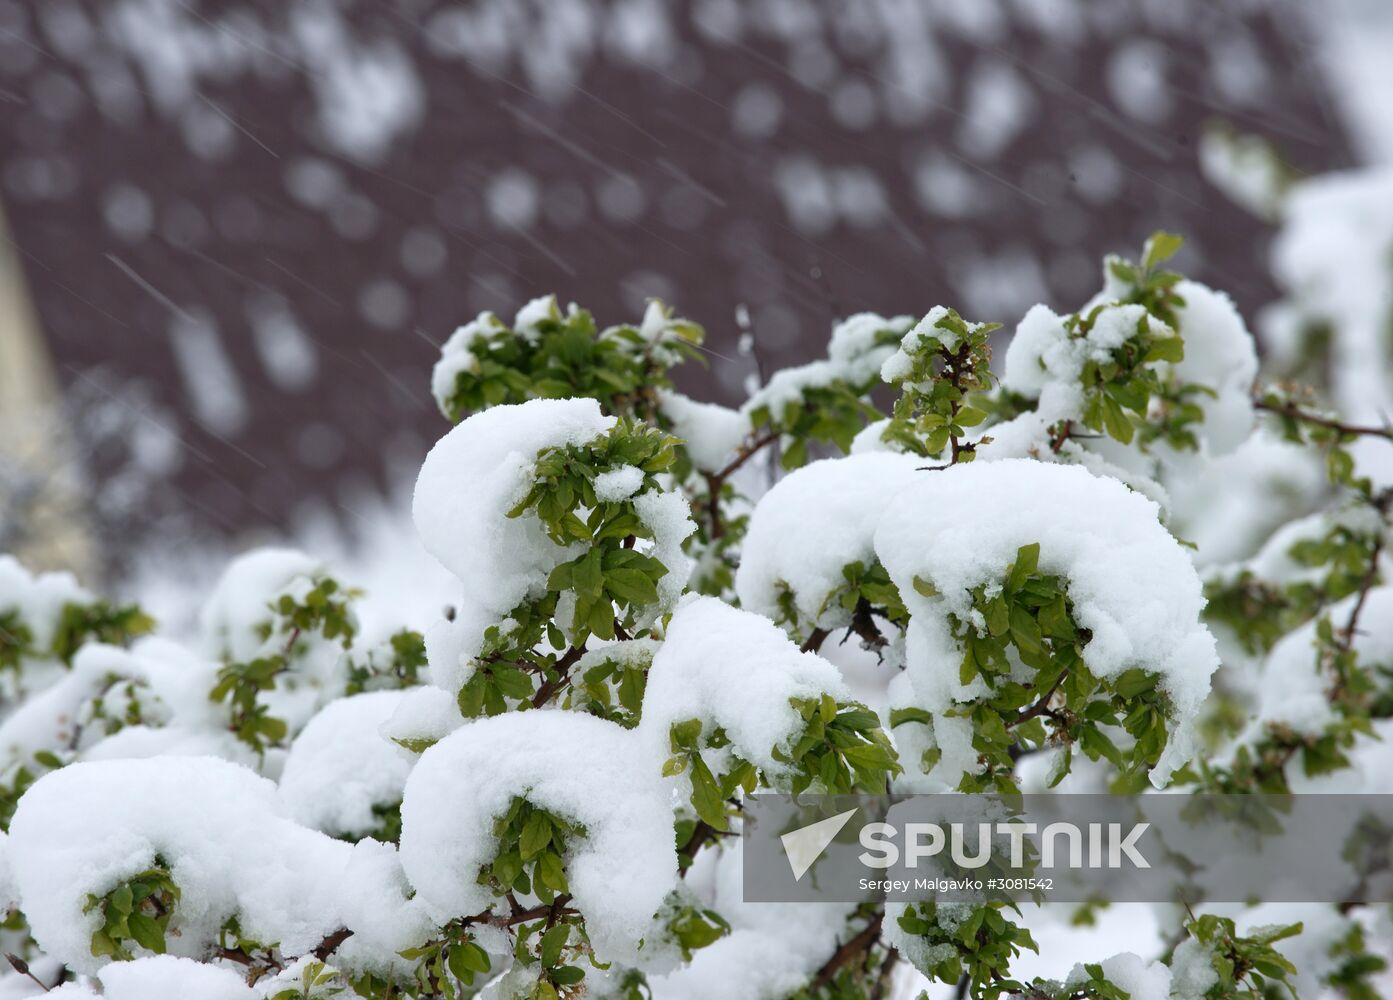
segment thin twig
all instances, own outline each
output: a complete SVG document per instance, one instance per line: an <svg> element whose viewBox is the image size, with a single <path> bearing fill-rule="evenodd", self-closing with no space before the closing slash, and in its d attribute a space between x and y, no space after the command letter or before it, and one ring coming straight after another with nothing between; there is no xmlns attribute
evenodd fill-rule
<svg viewBox="0 0 1393 1000"><path fill-rule="evenodd" d="M540 708L570 683L570 670L586 651L583 645L570 648L555 665L556 676L546 681L539 687L532 700L533 708Z"/></svg>
<svg viewBox="0 0 1393 1000"><path fill-rule="evenodd" d="M814 628L807 639L800 647L801 652L817 652L830 633L829 630L821 628Z"/></svg>
<svg viewBox="0 0 1393 1000"><path fill-rule="evenodd" d="M1048 705L1053 696L1059 689L1067 675L1067 671L1062 671L1051 687L1034 705L1023 711L1013 720L1006 725L1009 729L1027 722L1043 714L1052 714Z"/></svg>
<svg viewBox="0 0 1393 1000"><path fill-rule="evenodd" d="M1272 413L1305 423L1329 429L1345 435L1379 437L1393 441L1393 426L1378 426L1349 424L1302 408L1293 402L1274 403L1258 398L1253 403L1255 409Z"/></svg>
<svg viewBox="0 0 1393 1000"><path fill-rule="evenodd" d="M818 971L812 985L814 990L829 983L841 969L856 959L868 953L879 938L884 918L884 912L878 912L862 931L840 946Z"/></svg>
<svg viewBox="0 0 1393 1000"><path fill-rule="evenodd" d="M23 959L16 955L8 952L5 957L9 963L15 970L19 974L28 978L41 988L46 993L50 991L51 987L47 986L33 974L29 966Z"/></svg>

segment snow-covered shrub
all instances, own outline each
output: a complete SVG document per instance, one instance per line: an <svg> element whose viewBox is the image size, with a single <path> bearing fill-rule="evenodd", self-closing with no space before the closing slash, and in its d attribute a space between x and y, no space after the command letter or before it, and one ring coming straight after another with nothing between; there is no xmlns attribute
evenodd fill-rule
<svg viewBox="0 0 1393 1000"><path fill-rule="evenodd" d="M737 410L691 399L674 389L672 368L697 354L702 331L655 301L638 324L600 328L586 311L542 296L507 323L486 312L450 337L430 381L441 411L455 424L431 450L417 480L412 513L424 545L458 580L457 599L427 630L362 630L358 591L306 553L268 548L235 559L208 599L196 636L153 637L138 607L105 605L63 576L35 576L0 558L1 899L12 964L4 996L225 998L436 998L881 997L933 980L977 995L1110 1000L1258 996L1283 985L1370 997L1381 917L1366 905L1207 909L1159 917L1179 924L1164 954L1070 955L1061 982L1019 975L1018 962L1059 909L988 904L744 904L740 888L743 797L750 792L1199 788L1237 792L1364 789L1384 780L1393 707L1393 600L1385 583L1392 491L1351 447L1389 446L1389 432L1313 409L1291 387L1259 388L1253 340L1227 296L1164 269L1180 241L1158 233L1135 262L1109 258L1100 294L1071 315L1038 305L1019 320L999 372L991 366L996 328L937 305L918 320L861 313L835 326L824 359L775 374ZM1229 490L1263 503L1210 503Z"/></svg>

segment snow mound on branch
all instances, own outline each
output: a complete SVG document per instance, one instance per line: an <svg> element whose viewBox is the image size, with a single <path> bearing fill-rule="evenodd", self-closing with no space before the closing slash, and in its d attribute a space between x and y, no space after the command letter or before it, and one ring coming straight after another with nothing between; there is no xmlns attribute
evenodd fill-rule
<svg viewBox="0 0 1393 1000"><path fill-rule="evenodd" d="M299 823L332 835L364 836L380 825L372 807L397 805L414 760L412 754L380 735L379 728L393 716L404 698L404 691L381 691L335 700L313 717L291 746L280 780L279 795L289 815Z"/></svg>
<svg viewBox="0 0 1393 1000"><path fill-rule="evenodd" d="M1137 304L1107 303L1107 289L1084 309L1103 304L1086 336L1071 336L1065 318L1043 305L1033 306L1021 320L1007 348L1002 384L1007 390L1038 401L1037 409L987 431L995 443L984 447L984 457L1022 455L1045 438L1045 430L1058 420L1081 418L1084 398L1079 381L1086 361L1109 361L1113 351L1134 336L1141 322L1157 334L1167 333L1168 327ZM1174 287L1185 303L1175 310L1184 347L1184 359L1170 367L1181 382L1199 385L1215 393L1192 397L1206 415L1198 433L1213 457L1228 454L1245 441L1256 423L1250 394L1259 369L1254 341L1229 296L1196 282L1184 279Z"/></svg>
<svg viewBox="0 0 1393 1000"><path fill-rule="evenodd" d="M68 604L85 604L94 601L94 596L80 586L73 574L66 572L53 572L32 574L13 556L0 553L0 615L13 611L30 630L33 644L37 649L47 649L51 644L63 607Z"/></svg>
<svg viewBox="0 0 1393 1000"><path fill-rule="evenodd" d="M814 462L789 474L760 499L751 515L735 584L742 607L775 620L784 617L778 601L782 585L792 592L801 622L832 628L846 618L839 607L825 608L828 597L845 584L842 567L858 561L869 566L875 559L873 533L884 509L899 492L923 474L915 471L924 461L914 456L887 452L869 453Z"/></svg>
<svg viewBox="0 0 1393 1000"><path fill-rule="evenodd" d="M195 957L216 940L223 922L235 914L248 937L281 946L288 955L306 952L337 927L338 894L345 890L341 876L352 846L295 825L278 814L275 785L245 768L214 758L163 758L77 763L44 776L21 799L10 830L9 851L24 912L42 949L80 972L94 973L103 962L90 954L91 935L98 925L98 912L83 913L88 894L101 896L163 858L182 894L168 936L171 950Z"/></svg>
<svg viewBox="0 0 1393 1000"><path fill-rule="evenodd" d="M775 1000L797 994L837 948L839 941L852 936L846 921L855 903L745 903L743 896L743 845L736 839L712 862L711 906L731 923L731 933L697 952L689 964L665 976L652 979L654 996L667 1000L706 1000L713 997L738 997L744 1000Z"/></svg>
<svg viewBox="0 0 1393 1000"><path fill-rule="evenodd" d="M1021 320L1007 349L1002 384L1008 390L1045 402L1047 391L1053 386L1071 387L1076 391L1086 361L1107 362L1113 351L1135 335L1141 321L1158 330L1164 329L1165 325L1153 317L1140 305L1114 304L1104 306L1095 319L1086 336L1070 336L1065 319L1042 304L1032 307Z"/></svg>
<svg viewBox="0 0 1393 1000"><path fill-rule="evenodd" d="M735 753L759 767L774 781L789 767L772 756L774 747L786 748L804 724L789 698L819 698L825 693L844 701L850 696L835 666L815 654L801 652L782 631L764 617L731 607L711 597L693 597L685 601L672 616L664 642L650 669L638 732L644 743L644 759L661 761L670 755L669 735L672 724L698 718L723 728Z"/></svg>
<svg viewBox="0 0 1393 1000"><path fill-rule="evenodd" d="M1106 979L1129 995L1130 1000L1168 1000L1171 996L1172 977L1170 968L1157 961L1148 961L1130 952L1124 952L1106 959L1100 963ZM1090 976L1081 962L1075 966L1065 981L1065 989L1071 989L1088 981Z"/></svg>
<svg viewBox="0 0 1393 1000"><path fill-rule="evenodd" d="M1193 557L1199 566L1212 567L1250 557L1285 521L1316 506L1326 491L1326 476L1318 455L1282 439L1261 425L1236 450L1181 476L1167 477L1169 525L1177 536L1189 539L1198 547Z"/></svg>
<svg viewBox="0 0 1393 1000"><path fill-rule="evenodd" d="M435 638L442 656L431 650L432 671L441 671L436 683L462 682L462 661L477 654L484 628L507 616L551 570L577 554L577 547L554 544L533 512L511 519L507 515L529 490L539 452L548 448L583 444L607 432L616 420L601 414L599 404L593 399L530 400L523 404L497 406L471 416L444 435L428 453L417 480L413 501L413 517L425 548L462 582L463 597L456 621Z"/></svg>
<svg viewBox="0 0 1393 1000"><path fill-rule="evenodd" d="M405 690L392 713L378 728L384 738L394 741L415 741L435 742L464 725L466 721L460 711L456 695L438 686L438 682Z"/></svg>
<svg viewBox="0 0 1393 1000"><path fill-rule="evenodd" d="M1198 618L1205 604L1200 581L1186 552L1158 521L1158 506L1114 480L1096 477L1082 468L1021 460L963 464L927 476L902 492L890 504L875 533L875 549L911 612L906 654L915 692L923 707L936 714L986 692L982 676L965 687L958 682L959 653L946 617L973 618L970 589L1003 580L1021 545L1040 543L1039 572L1066 577L1078 625L1093 632L1084 654L1089 669L1099 677L1114 677L1135 666L1158 674L1172 704L1175 727L1151 778L1162 783L1194 750L1189 725L1209 689L1209 678L1218 665L1214 639ZM914 588L915 576L932 584L939 596L925 597Z"/></svg>
<svg viewBox="0 0 1393 1000"><path fill-rule="evenodd" d="M476 877L498 850L492 822L508 810L514 797L524 797L534 805L585 828L586 838L570 844L570 856L565 859L569 886L601 958L633 963L641 939L652 934L653 919L676 880L677 866L669 798L659 779L659 759L641 752L634 735L614 724L588 715L558 712L527 712L482 719L457 731L423 753L407 782L402 810L401 859L404 871L433 918L440 922L481 912L499 902Z"/></svg>
<svg viewBox="0 0 1393 1000"><path fill-rule="evenodd" d="M1183 360L1174 365L1174 371L1183 382L1205 386L1216 394L1212 397L1200 395L1193 400L1204 410L1205 418L1201 435L1208 443L1210 454L1216 456L1229 454L1245 441L1254 430L1255 416L1251 395L1259 366L1254 340L1229 295L1194 281L1184 280L1175 285L1175 291L1185 302L1175 310L1185 348Z"/></svg>
<svg viewBox="0 0 1393 1000"><path fill-rule="evenodd" d="M658 389L659 409L670 425L672 433L683 440L689 457L698 471L714 473L722 469L735 451L751 431L750 419L746 413L715 404L697 401L672 390Z"/></svg>
<svg viewBox="0 0 1393 1000"><path fill-rule="evenodd" d="M804 365L783 369L773 374L765 385L751 395L740 411L747 415L766 406L778 418L788 404L799 401L805 391L842 382L858 385L874 384L886 359L898 350L899 339L916 323L915 317L903 316L888 318L871 313L858 313L835 325L828 344L827 357ZM878 335L884 331L893 331L895 343L877 344Z"/></svg>
<svg viewBox="0 0 1393 1000"><path fill-rule="evenodd" d="M212 591L200 615L200 628L211 655L242 661L253 659L262 652L266 640L257 628L273 617L270 602L299 582L307 583L326 569L320 561L299 550L284 548L260 548L243 554L230 562Z"/></svg>
<svg viewBox="0 0 1393 1000"><path fill-rule="evenodd" d="M651 544L641 542L640 549L647 549L667 570L657 583L659 599L655 612L673 608L685 591L694 563L682 548L683 541L696 530L687 498L681 492L649 490L633 499L634 511L653 536Z"/></svg>
<svg viewBox="0 0 1393 1000"><path fill-rule="evenodd" d="M220 1000L255 1000L262 995L247 986L240 976L233 972L187 959L165 955L109 964L99 973L106 1000Z"/></svg>
<svg viewBox="0 0 1393 1000"><path fill-rule="evenodd" d="M143 757L162 753L211 754L252 762L251 752L227 731L225 710L207 696L216 681L216 665L167 640L148 636L136 642L129 650L97 643L85 645L75 656L71 670L52 685L22 703L0 725L0 760L27 760L40 750L78 749L84 758ZM105 719L125 720L128 710L138 707L143 724L125 726L113 735L106 736ZM106 719L92 718L97 702L101 702Z"/></svg>
<svg viewBox="0 0 1393 1000"><path fill-rule="evenodd" d="M523 601L532 583L575 554L551 541L534 514L509 519L508 512L527 494L540 450L588 443L614 426L615 418L602 415L597 401L590 399L534 400L494 407L469 417L442 437L427 455L417 481L413 501L413 518L426 549L462 582L467 601L502 617Z"/></svg>
<svg viewBox="0 0 1393 1000"><path fill-rule="evenodd" d="M1247 732L1250 738L1260 737L1271 723L1283 724L1302 736L1318 736L1338 718L1328 693L1333 677L1321 671L1317 639L1317 621L1310 621L1279 640L1269 653L1261 673L1259 709ZM1393 668L1393 585L1370 588L1364 600L1351 646L1360 666ZM1353 594L1329 607L1327 614L1339 637L1359 599L1359 594Z"/></svg>
<svg viewBox="0 0 1393 1000"><path fill-rule="evenodd" d="M441 356L432 369L431 382L431 391L442 413L448 416L447 402L454 395L459 375L465 372L478 372L478 360L472 349L479 339L485 340L505 329L501 321L491 312L483 311L473 320L455 330L442 347Z"/></svg>
<svg viewBox="0 0 1393 1000"><path fill-rule="evenodd" d="M545 321L559 321L564 317L555 294L547 294L534 298L519 309L514 318L513 329L516 335L530 342L535 342L541 335L539 324ZM573 303L572 312L577 307Z"/></svg>
<svg viewBox="0 0 1393 1000"><path fill-rule="evenodd" d="M1332 337L1328 352L1332 392L1346 419L1354 423L1382 424L1393 407L1393 344L1387 334L1393 311L1393 274L1387 265L1393 248L1393 169L1383 165L1380 169L1331 173L1301 181L1292 188L1283 207L1283 224L1272 245L1272 271L1289 298L1275 309L1264 330L1266 351L1280 369L1299 362L1307 346L1299 331L1312 326L1327 326ZM1379 486L1393 481L1393 459L1385 442L1366 437L1351 445L1361 475L1372 475Z"/></svg>

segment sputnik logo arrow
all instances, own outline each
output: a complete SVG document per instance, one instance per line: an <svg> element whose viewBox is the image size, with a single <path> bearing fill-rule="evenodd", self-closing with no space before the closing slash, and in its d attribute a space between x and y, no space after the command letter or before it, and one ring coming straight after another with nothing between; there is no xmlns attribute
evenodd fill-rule
<svg viewBox="0 0 1393 1000"><path fill-rule="evenodd" d="M796 882L800 880L818 859L858 809L853 808L844 812L782 835L781 841Z"/></svg>

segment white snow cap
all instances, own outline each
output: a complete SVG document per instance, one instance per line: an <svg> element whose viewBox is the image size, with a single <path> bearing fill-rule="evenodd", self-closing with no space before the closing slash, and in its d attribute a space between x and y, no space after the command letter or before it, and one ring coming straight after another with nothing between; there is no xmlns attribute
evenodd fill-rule
<svg viewBox="0 0 1393 1000"><path fill-rule="evenodd" d="M339 895L348 890L342 876L352 846L291 823L278 814L275 785L244 767L207 757L159 757L151 759L76 763L42 777L21 799L10 830L9 851L23 910L42 949L80 972L95 973L104 960L91 956L90 944L101 914L83 911L88 894L101 896L163 858L182 894L167 937L171 951L195 958L214 942L225 919L237 915L244 933L256 940L280 943L287 954L305 953L338 926Z"/></svg>
<svg viewBox="0 0 1393 1000"><path fill-rule="evenodd" d="M988 432L994 437L1009 441L1026 428L1043 428L1059 419L1080 417L1083 398L1078 382L1087 359L1105 361L1113 350L1134 335L1139 323L1145 321L1156 334L1169 329L1138 304L1107 304L1108 288L1084 308L1104 304L1086 337L1070 336L1063 317L1042 304L1032 307L1021 320L1007 348L1002 386L1039 402L1038 411L1010 421L1011 434L998 427ZM1250 394L1259 368L1253 339L1229 297L1195 281L1181 280L1174 289L1185 302L1175 310L1184 345L1184 358L1172 368L1182 382L1197 384L1214 391L1215 396L1197 395L1194 400L1205 412L1205 423L1197 433L1212 456L1225 455L1239 446L1253 430L1255 420ZM988 448L987 455L1005 453L1003 447Z"/></svg>
<svg viewBox="0 0 1393 1000"><path fill-rule="evenodd" d="M399 691L379 691L335 700L313 717L291 746L280 780L279 795L289 814L297 822L332 835L363 836L379 825L372 807L397 805L415 756L379 733L379 728L395 713L406 693Z"/></svg>
<svg viewBox="0 0 1393 1000"><path fill-rule="evenodd" d="M674 612L663 644L650 669L638 733L644 739L644 759L660 762L670 754L670 726L696 717L724 728L736 753L765 771L774 782L789 767L772 756L773 748L784 748L802 728L802 718L789 703L790 698L819 698L825 693L844 700L850 696L836 668L815 654L803 652L765 617L731 607L711 597L690 597Z"/></svg>
<svg viewBox="0 0 1393 1000"><path fill-rule="evenodd" d="M446 404L455 391L459 374L463 372L474 372L478 370L478 360L472 350L476 342L504 330L503 324L493 313L486 311L480 313L475 319L455 330L442 347L441 356L432 369L431 384L432 394L442 412L448 416Z"/></svg>
<svg viewBox="0 0 1393 1000"><path fill-rule="evenodd" d="M715 404L697 401L672 390L658 389L659 410L671 425L672 434L683 440L694 467L703 472L718 472L723 468L751 430L750 420L746 413Z"/></svg>
<svg viewBox="0 0 1393 1000"><path fill-rule="evenodd" d="M470 416L440 439L427 456L417 480L413 502L413 517L425 548L462 581L466 601L501 618L523 601L536 581L576 553L549 540L540 521L532 514L508 519L507 513L527 494L539 452L548 448L587 443L613 427L616 418L604 416L594 399L532 400L522 404L498 406Z"/></svg>
<svg viewBox="0 0 1393 1000"><path fill-rule="evenodd" d="M205 604L200 616L201 632L212 656L228 656L234 660L249 660L259 654L265 642L256 627L274 617L269 602L298 582L308 581L325 570L322 562L296 549L267 547L250 551L232 560L222 574Z"/></svg>
<svg viewBox="0 0 1393 1000"><path fill-rule="evenodd" d="M547 320L559 321L564 317L555 294L548 294L531 299L516 314L513 326L514 332L525 339L535 341L540 335L538 324Z"/></svg>
<svg viewBox="0 0 1393 1000"><path fill-rule="evenodd" d="M858 560L868 566L876 560L872 535L884 509L902 489L929 473L915 471L924 461L916 456L882 452L817 461L787 475L759 500L750 518L735 584L742 607L778 621L782 615L778 603L781 583L792 591L801 621L828 628L844 623L840 607L823 608L828 596L845 584L841 568Z"/></svg>
<svg viewBox="0 0 1393 1000"><path fill-rule="evenodd" d="M871 382L877 378L886 359L898 349L896 344L876 344L877 334L888 329L900 337L915 324L915 318L908 316L888 318L871 313L859 313L837 323L828 342L827 358L776 372L765 385L751 395L741 410L747 415L762 407L768 407L777 418L786 405L799 399L805 390L845 381L853 384Z"/></svg>
<svg viewBox="0 0 1393 1000"><path fill-rule="evenodd" d="M31 630L33 645L41 649L48 648L53 639L55 629L64 606L71 603L78 604L89 603L95 598L81 586L70 572L55 572L32 574L13 556L0 553L0 614L16 612L25 625Z"/></svg>
<svg viewBox="0 0 1393 1000"><path fill-rule="evenodd" d="M402 812L401 860L406 875L437 922L484 911L498 901L477 879L481 867L491 861L497 848L492 821L507 812L515 796L587 829L584 840L570 843L566 866L569 886L601 959L633 963L640 940L653 934L653 918L676 881L677 863L669 798L659 779L660 761L641 753L636 735L607 720L569 712L530 712L499 715L466 725L423 753L407 782Z"/></svg>
<svg viewBox="0 0 1393 1000"><path fill-rule="evenodd" d="M1039 571L1065 577L1078 624L1093 633L1083 654L1090 670L1099 677L1113 677L1134 666L1159 674L1175 713L1169 741L1151 777L1162 784L1194 751L1188 726L1209 690L1209 678L1219 663L1213 638L1199 618L1205 603L1200 580L1183 547L1159 524L1156 505L1115 480L1094 476L1082 468L1023 460L962 464L926 476L895 497L875 533L875 549L912 613L907 650L909 672L922 706L936 713L984 692L980 676L964 689L957 679L958 652L947 621L948 614L971 618L971 587L1001 581L1022 545L1040 543ZM913 588L916 575L931 583L940 595L927 599Z"/></svg>
<svg viewBox="0 0 1393 1000"><path fill-rule="evenodd" d="M101 970L99 977L102 983L106 1000L256 1000L262 995L252 989L234 972L187 959L164 955L123 962L113 962Z"/></svg>
<svg viewBox="0 0 1393 1000"><path fill-rule="evenodd" d="M1157 960L1148 961L1128 951L1113 956L1100 963L1105 977L1111 982L1129 995L1130 1000L1170 1000L1172 981L1171 969ZM1082 964L1078 964L1072 970L1065 983L1066 990L1087 982L1089 976Z"/></svg>
<svg viewBox="0 0 1393 1000"><path fill-rule="evenodd" d="M1318 621L1310 621L1286 635L1272 648L1262 668L1258 711L1249 728L1246 738L1253 739L1265 733L1269 724L1280 723L1305 736L1318 736L1338 717L1327 693L1332 679L1321 671L1317 633ZM1364 597L1351 647L1362 666L1393 667L1393 586L1384 585L1370 589ZM1344 628L1360 596L1352 594L1328 608L1328 616L1337 631Z"/></svg>
<svg viewBox="0 0 1393 1000"><path fill-rule="evenodd" d="M1254 429L1255 415L1251 396L1259 367L1254 340L1229 296L1195 281L1185 280L1175 285L1175 291L1185 302L1176 310L1180 333L1184 341L1184 359L1173 367L1182 381L1205 386L1215 392L1215 397L1196 396L1194 400L1206 413L1200 437L1208 443L1210 455L1219 456L1232 452L1248 438Z"/></svg>

